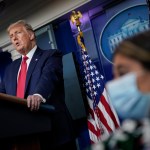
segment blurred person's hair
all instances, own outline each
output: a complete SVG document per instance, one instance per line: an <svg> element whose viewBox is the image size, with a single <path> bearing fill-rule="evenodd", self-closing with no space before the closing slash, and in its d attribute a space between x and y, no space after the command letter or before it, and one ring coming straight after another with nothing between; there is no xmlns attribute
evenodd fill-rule
<svg viewBox="0 0 150 150"><path fill-rule="evenodd" d="M34 32L34 31L31 25L24 20L20 20L16 22L9 25L8 29L7 27L7 31L9 34L10 29L15 26L19 25L23 25L26 29L27 30L32 31L30 32Z"/></svg>
<svg viewBox="0 0 150 150"><path fill-rule="evenodd" d="M131 37L127 38L121 42L119 44L116 48L114 53L113 58L118 54L120 54L135 60L139 62L145 69L150 70L150 30L145 30L147 31L141 32Z"/></svg>

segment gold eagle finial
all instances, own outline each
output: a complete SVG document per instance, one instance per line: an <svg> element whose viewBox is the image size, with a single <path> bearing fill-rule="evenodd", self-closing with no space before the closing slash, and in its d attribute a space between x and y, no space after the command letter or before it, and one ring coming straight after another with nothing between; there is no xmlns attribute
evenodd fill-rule
<svg viewBox="0 0 150 150"><path fill-rule="evenodd" d="M77 28L78 27L82 24L81 23L79 19L82 18L82 15L80 11L75 12L77 11L72 11L72 15L71 15L70 19L74 25L75 22L76 24Z"/></svg>
<svg viewBox="0 0 150 150"><path fill-rule="evenodd" d="M70 17L71 22L74 24L76 23L76 25L78 29L79 32L77 36L77 41L79 45L82 49L83 50L85 51L86 49L84 44L83 35L83 34L80 28L81 25L80 18L82 18L82 15L80 11L74 12L76 11L72 11L72 13Z"/></svg>

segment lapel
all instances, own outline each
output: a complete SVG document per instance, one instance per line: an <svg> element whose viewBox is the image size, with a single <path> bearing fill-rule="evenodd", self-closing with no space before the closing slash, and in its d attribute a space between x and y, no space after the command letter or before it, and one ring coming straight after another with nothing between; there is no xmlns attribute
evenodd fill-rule
<svg viewBox="0 0 150 150"><path fill-rule="evenodd" d="M26 79L25 91L26 91L30 78L34 69L36 65L39 60L42 53L42 50L38 49L40 48L37 48L32 58L28 68Z"/></svg>
<svg viewBox="0 0 150 150"><path fill-rule="evenodd" d="M20 57L14 64L12 72L13 72L12 75L12 80L11 81L14 88L12 88L12 95L16 95L17 84L17 80L18 72L20 65L22 59Z"/></svg>

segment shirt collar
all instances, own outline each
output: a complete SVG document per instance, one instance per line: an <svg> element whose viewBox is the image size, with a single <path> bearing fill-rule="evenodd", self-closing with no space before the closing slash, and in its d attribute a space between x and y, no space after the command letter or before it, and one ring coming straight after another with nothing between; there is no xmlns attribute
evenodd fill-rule
<svg viewBox="0 0 150 150"><path fill-rule="evenodd" d="M32 48L26 56L30 59L32 59L33 55L35 52L37 48L37 46L36 44L33 48L33 50ZM21 56L24 57L24 55Z"/></svg>

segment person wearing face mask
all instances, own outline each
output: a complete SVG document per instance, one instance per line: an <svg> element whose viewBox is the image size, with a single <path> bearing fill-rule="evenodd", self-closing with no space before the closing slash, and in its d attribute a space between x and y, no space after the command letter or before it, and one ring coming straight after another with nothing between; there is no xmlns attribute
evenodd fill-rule
<svg viewBox="0 0 150 150"><path fill-rule="evenodd" d="M106 87L110 96L112 103L114 106L117 112L120 119L127 119L127 118L139 120L143 118L149 118L150 116L150 30L148 30L137 34L122 41L116 48L113 57L113 64L114 80L107 82Z"/></svg>

